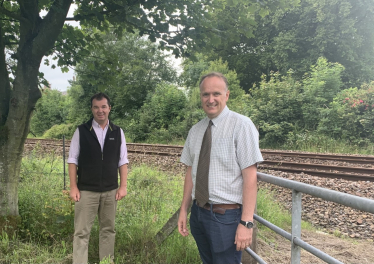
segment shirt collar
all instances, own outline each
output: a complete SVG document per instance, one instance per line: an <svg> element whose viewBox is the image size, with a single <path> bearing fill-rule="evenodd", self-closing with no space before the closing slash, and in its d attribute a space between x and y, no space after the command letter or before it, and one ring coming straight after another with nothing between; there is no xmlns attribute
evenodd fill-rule
<svg viewBox="0 0 374 264"><path fill-rule="evenodd" d="M97 128L101 128L101 126L94 120L96 119L92 119L92 126ZM109 119L105 127L106 128L108 128L109 123Z"/></svg>
<svg viewBox="0 0 374 264"><path fill-rule="evenodd" d="M227 116L230 111L227 106L227 104L220 114L216 117L212 119L212 122L214 126L217 126L224 118L225 117ZM209 118L207 118L208 120L209 123Z"/></svg>

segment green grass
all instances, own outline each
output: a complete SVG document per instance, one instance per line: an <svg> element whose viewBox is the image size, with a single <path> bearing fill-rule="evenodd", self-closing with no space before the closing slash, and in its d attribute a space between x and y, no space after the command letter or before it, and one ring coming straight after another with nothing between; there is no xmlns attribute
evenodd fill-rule
<svg viewBox="0 0 374 264"><path fill-rule="evenodd" d="M3 232L0 236L0 263L72 263L72 242L74 215L74 205L70 200L67 192L63 190L62 158L52 156L46 157L38 157L32 153L23 159L21 169L21 176L19 188L19 208L22 221L17 234L10 238ZM154 168L142 166L131 168L128 179L128 195L118 203L116 221L115 263L201 263L192 235L184 239L176 230L161 244L155 243L154 236L163 226L179 207L182 197L184 175L170 175ZM91 233L89 248L89 263L99 263L98 244L99 228L96 220Z"/></svg>
<svg viewBox="0 0 374 264"><path fill-rule="evenodd" d="M355 140L351 142L347 140L338 140L324 135L320 135L312 132L313 133L299 133L295 135L293 134L288 138L286 143L282 145L268 146L261 144L259 145L263 148L282 149L286 150L305 151L309 152L330 153L353 154L374 155L374 143L367 140Z"/></svg>
<svg viewBox="0 0 374 264"><path fill-rule="evenodd" d="M71 263L72 257L72 243L74 215L74 205L69 198L68 192L63 190L64 183L62 158L52 155L41 157L32 153L22 161L19 191L19 209L22 220L17 233L12 237L8 237L3 231L0 235L0 263ZM163 226L179 207L182 198L184 175L170 175L158 169L144 166L138 166L131 169L128 179L128 195L118 203L116 221L115 263L201 263L192 234L185 239L175 230L161 245L155 242L154 236ZM290 230L291 224L291 215L274 201L272 193L261 189L258 194L257 205L258 214L274 224L286 230ZM98 240L99 229L96 221L92 229L89 247L89 263L99 263ZM303 228L309 228L309 224L303 223ZM268 228L259 225L261 231Z"/></svg>
<svg viewBox="0 0 374 264"><path fill-rule="evenodd" d="M267 189L259 189L257 197L257 214L261 217L265 219L275 225L289 232L291 229L292 221L292 217L288 210L275 201L275 194ZM313 230L315 229L309 222L302 221L302 226L301 224L302 229ZM259 224L259 228L264 229L268 228L263 225Z"/></svg>

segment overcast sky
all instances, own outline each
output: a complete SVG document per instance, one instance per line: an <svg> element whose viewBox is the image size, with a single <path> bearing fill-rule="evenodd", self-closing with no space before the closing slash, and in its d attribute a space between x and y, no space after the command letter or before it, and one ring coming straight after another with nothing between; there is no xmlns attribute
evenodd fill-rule
<svg viewBox="0 0 374 264"><path fill-rule="evenodd" d="M40 67L40 71L44 73L44 77L48 80L51 85L51 88L56 89L62 91L66 91L69 85L68 80L73 80L74 70L70 69L68 73L62 73L61 69L57 66L54 70L49 66L44 65L44 58L43 59ZM72 17L76 5L72 5L69 10L68 17ZM64 23L70 24L74 26L79 26L79 23L77 22L76 22L69 21ZM58 61L52 61L50 57L50 65L54 63L55 65ZM41 16L43 16L47 13L42 11Z"/></svg>

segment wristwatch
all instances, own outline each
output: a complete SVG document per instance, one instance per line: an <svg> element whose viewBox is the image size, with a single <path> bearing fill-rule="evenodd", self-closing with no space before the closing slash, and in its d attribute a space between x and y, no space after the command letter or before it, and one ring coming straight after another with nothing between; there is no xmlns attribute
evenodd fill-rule
<svg viewBox="0 0 374 264"><path fill-rule="evenodd" d="M253 228L254 223L251 221L246 221L240 220L240 223L249 229L252 228Z"/></svg>

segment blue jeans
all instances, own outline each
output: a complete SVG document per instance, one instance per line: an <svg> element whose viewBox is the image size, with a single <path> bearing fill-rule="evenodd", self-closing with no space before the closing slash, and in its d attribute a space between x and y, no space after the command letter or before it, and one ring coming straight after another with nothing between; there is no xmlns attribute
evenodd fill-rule
<svg viewBox="0 0 374 264"><path fill-rule="evenodd" d="M226 210L225 214L218 214L197 206L194 200L191 210L190 223L191 232L195 240L202 260L204 264L237 264L241 263L242 251L236 251L235 238L236 232L241 216L241 208Z"/></svg>

